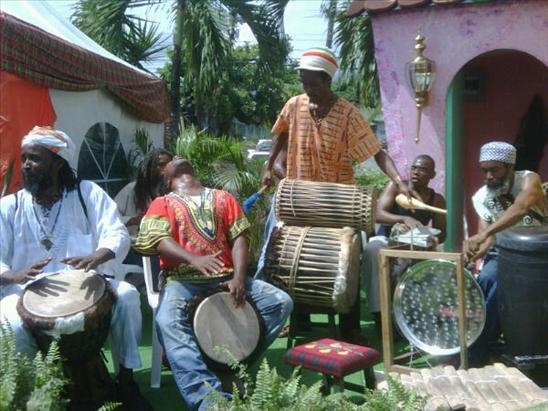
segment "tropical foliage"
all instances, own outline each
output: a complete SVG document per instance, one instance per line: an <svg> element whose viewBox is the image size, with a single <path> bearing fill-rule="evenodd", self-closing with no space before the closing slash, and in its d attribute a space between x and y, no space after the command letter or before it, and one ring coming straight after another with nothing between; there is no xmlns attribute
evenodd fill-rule
<svg viewBox="0 0 548 411"><path fill-rule="evenodd" d="M0 410L16 410L39 411L48 410L53 411L64 410L67 402L63 397L63 391L66 380L64 378L59 350L56 342L52 343L48 352L45 356L40 353L32 360L22 353L17 352L15 336L8 323L1 323L0 328L0 384Z"/></svg>
<svg viewBox="0 0 548 411"><path fill-rule="evenodd" d="M133 14L136 8L153 3L146 0L81 0L74 6L74 12L71 19L73 24L102 46L115 55L137 67L145 70L144 63L152 62L164 48L161 35L158 31L158 25Z"/></svg>
<svg viewBox="0 0 548 411"><path fill-rule="evenodd" d="M327 46L331 47L333 32L335 37L334 42L339 54L341 72L338 79L340 88L351 88L356 91L355 99L350 99L357 104L368 107L377 107L380 103L379 98L380 96L378 78L374 53L373 31L369 15L352 18L348 18L346 11L352 0L337 1L331 0L323 0L320 11L328 21L328 33L326 42Z"/></svg>
<svg viewBox="0 0 548 411"><path fill-rule="evenodd" d="M227 58L216 80L216 85L207 94L207 100L200 100L194 91L186 91L180 105L183 107L182 114L186 125L193 124L200 128L206 128L211 133L219 135L228 134L235 118L243 123L257 125L272 124L284 103L290 97L302 91L295 65L291 63L283 66L274 73L262 70L259 64L260 54L258 45L247 45L239 47L235 47L231 56ZM171 63L167 63L160 71L160 76L170 84ZM194 90L193 84L183 87L187 90Z"/></svg>
<svg viewBox="0 0 548 411"><path fill-rule="evenodd" d="M291 376L287 379L279 375L275 367L271 367L265 358L261 364L254 382L243 365L233 362L232 366L237 370L237 374L244 386L242 394L234 384L233 391L233 400L228 400L215 390L209 396L215 403L212 409L231 411L249 411L256 410L275 411L279 410L302 411L314 410L319 411L418 411L423 410L426 403L426 399L407 389L398 381L388 378L388 390L365 390L365 402L360 405L354 403L345 398L342 393L323 395L322 390L322 380L309 387L302 383L298 368L294 370Z"/></svg>

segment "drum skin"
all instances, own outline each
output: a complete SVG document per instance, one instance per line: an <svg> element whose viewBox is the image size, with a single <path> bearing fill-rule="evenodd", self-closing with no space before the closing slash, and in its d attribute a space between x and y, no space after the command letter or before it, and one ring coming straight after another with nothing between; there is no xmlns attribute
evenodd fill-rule
<svg viewBox="0 0 548 411"><path fill-rule="evenodd" d="M108 281L93 271L86 272L82 270L68 270L58 272L37 281L26 288L18 302L17 309L22 320L31 331L42 351L46 352L53 338L58 339L61 354L70 363L84 363L90 360L98 354L108 335L110 328L111 310L116 298L114 290ZM71 332L74 328L83 328L83 331ZM79 327L75 323L79 321L84 321Z"/></svg>
<svg viewBox="0 0 548 411"><path fill-rule="evenodd" d="M311 226L337 228L350 227L364 231L369 234L374 232L375 223L376 193L373 186L365 186L297 180L283 179L279 184L276 194L275 211L277 220L292 226Z"/></svg>
<svg viewBox="0 0 548 411"><path fill-rule="evenodd" d="M341 229L334 228L282 226L274 229L268 246L264 271L266 280L287 292L296 303L300 303L334 308L338 313L348 313L356 300L358 293L361 250L360 239L356 230L348 227Z"/></svg>
<svg viewBox="0 0 548 411"><path fill-rule="evenodd" d="M212 292L206 293L194 298L189 305L189 314L196 339L205 361L211 369L222 371L231 371L229 364L231 356L223 349L227 349L238 362L249 363L254 360L264 337L264 322L253 302L248 297L242 307L235 308L233 298L230 293L222 289L217 289Z"/></svg>

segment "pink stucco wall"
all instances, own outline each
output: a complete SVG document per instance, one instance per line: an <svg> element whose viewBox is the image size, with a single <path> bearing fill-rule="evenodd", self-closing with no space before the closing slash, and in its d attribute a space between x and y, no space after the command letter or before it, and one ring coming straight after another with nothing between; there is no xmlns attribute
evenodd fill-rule
<svg viewBox="0 0 548 411"><path fill-rule="evenodd" d="M438 173L433 183L434 189L445 190L445 103L448 88L455 75L467 62L484 53L499 49L513 49L528 53L548 66L548 0L509 0L483 4L463 4L416 8L380 14L372 18L375 40L375 49L380 81L386 132L390 153L401 171L407 170L411 160L420 153L429 153L436 160ZM419 29L426 38L425 55L436 62L437 70L430 105L423 110L420 144L415 144L416 111L413 96L407 82L405 64L414 58L414 39ZM470 159L470 166L477 165L475 157Z"/></svg>

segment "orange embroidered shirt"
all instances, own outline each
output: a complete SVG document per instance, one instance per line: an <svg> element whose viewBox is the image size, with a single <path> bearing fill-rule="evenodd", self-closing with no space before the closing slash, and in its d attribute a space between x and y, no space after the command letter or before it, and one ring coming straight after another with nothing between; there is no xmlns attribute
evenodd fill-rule
<svg viewBox="0 0 548 411"><path fill-rule="evenodd" d="M319 129L316 125L309 111L309 98L305 93L291 98L285 105L272 129L272 133L276 135L287 131L289 137L287 157L287 178L323 182L332 182L348 184L354 184L352 161L360 163L379 152L382 147L364 118L357 108L343 98L339 97L329 112L322 120Z"/></svg>

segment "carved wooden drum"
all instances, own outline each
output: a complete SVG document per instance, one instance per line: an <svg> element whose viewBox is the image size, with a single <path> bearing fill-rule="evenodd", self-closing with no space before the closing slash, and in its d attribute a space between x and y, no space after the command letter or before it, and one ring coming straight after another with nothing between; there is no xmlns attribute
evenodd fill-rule
<svg viewBox="0 0 548 411"><path fill-rule="evenodd" d="M332 183L321 183L308 181L283 179L279 184L276 196L275 210L277 220L289 225L306 226L315 226L336 228L351 227L370 233L374 232L375 219L376 197L374 186L362 186Z"/></svg>
<svg viewBox="0 0 548 411"><path fill-rule="evenodd" d="M34 335L41 350L46 351L52 339L59 340L60 353L71 363L83 363L88 361L98 354L108 335L110 327L111 309L116 297L111 285L104 278L93 271L86 272L82 270L61 271L43 278L29 285L20 298L17 307L18 312L24 323Z"/></svg>
<svg viewBox="0 0 548 411"><path fill-rule="evenodd" d="M226 291L219 289L211 293L195 298L191 303L189 309L189 315L192 320L192 325L197 342L206 362L211 368L223 371L230 370L229 364L231 356L239 362L248 362L252 361L264 337L264 325L262 317L251 300L247 298L242 307L235 308L233 297Z"/></svg>
<svg viewBox="0 0 548 411"><path fill-rule="evenodd" d="M295 302L321 306L332 307L338 312L347 314L354 303L358 293L360 266L361 242L357 231L348 227L340 229L331 228L283 226L274 229L269 244L265 264L265 278L273 284L287 292Z"/></svg>

